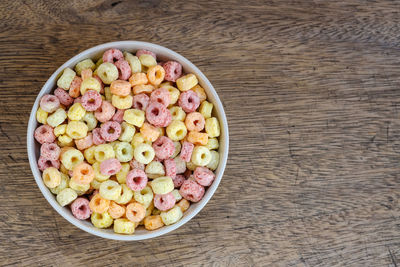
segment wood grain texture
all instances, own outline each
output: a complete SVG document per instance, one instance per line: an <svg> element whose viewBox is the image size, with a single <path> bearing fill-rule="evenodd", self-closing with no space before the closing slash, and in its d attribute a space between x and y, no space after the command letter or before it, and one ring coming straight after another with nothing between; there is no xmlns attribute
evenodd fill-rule
<svg viewBox="0 0 400 267"><path fill-rule="evenodd" d="M400 171L400 3L392 1L304 1L255 1L130 1L124 0L62 1L0 1L0 176L0 264L5 265L56 265L207 266L398 266L400 262L400 226L399 221ZM25 141L28 117L36 95L53 71L78 52L98 44L118 40L139 40L157 43L177 51L199 66L216 88L224 105L230 128L230 154L224 178L214 196L201 213L181 228L167 235L152 240L129 243L105 240L90 235L76 228L58 215L43 198L35 183L28 164Z"/></svg>

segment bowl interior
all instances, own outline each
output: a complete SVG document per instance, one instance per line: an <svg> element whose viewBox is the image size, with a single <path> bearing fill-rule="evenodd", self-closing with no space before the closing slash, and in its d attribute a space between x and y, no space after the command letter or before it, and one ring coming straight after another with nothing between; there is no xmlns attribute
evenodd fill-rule
<svg viewBox="0 0 400 267"><path fill-rule="evenodd" d="M134 41L122 41L104 44L91 48L80 53L69 60L56 70L44 85L39 93L33 106L29 121L27 133L27 141L28 155L31 168L36 181L41 191L46 199L57 212L70 222L81 229L92 234L106 238L120 240L140 240L155 237L169 232L179 227L188 221L198 213L205 205L214 193L218 186L222 177L226 164L228 153L228 127L226 117L220 100L214 88L202 72L187 59L173 51L164 47L150 43ZM218 118L221 126L221 134L219 140L220 163L216 171L216 178L212 185L207 189L203 198L200 202L192 204L180 221L172 225L163 227L154 231L147 231L142 227L138 227L133 235L125 235L115 234L112 229L101 229L95 228L89 221L82 221L75 218L67 207L61 207L57 202L54 195L47 188L42 181L41 174L37 166L37 161L39 157L40 145L34 139L33 135L34 131L38 126L35 115L38 108L40 98L45 94L51 93L56 88L56 81L66 67L72 68L79 62L87 58L96 59L100 58L103 52L110 48L117 48L123 51L134 52L139 49L145 49L155 52L159 60L174 60L182 64L183 70L187 73L194 73L198 78L200 84L206 91L209 101L214 104L213 115Z"/></svg>

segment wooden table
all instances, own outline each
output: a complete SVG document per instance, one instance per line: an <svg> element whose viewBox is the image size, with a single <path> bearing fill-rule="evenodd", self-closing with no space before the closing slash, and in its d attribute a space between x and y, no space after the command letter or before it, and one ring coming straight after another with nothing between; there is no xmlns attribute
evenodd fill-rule
<svg viewBox="0 0 400 267"><path fill-rule="evenodd" d="M400 4L390 1L252 1L126 1L0 1L0 151L0 262L4 265L76 265L193 266L398 266L400 262L400 174ZM225 175L215 195L201 213L181 228L169 234L152 240L130 243L104 240L81 231L59 216L43 198L35 183L28 164L25 141L28 117L37 93L54 70L77 53L98 44L116 40L142 40L164 45L184 55L202 70L214 85L224 104L230 128L230 156Z"/></svg>

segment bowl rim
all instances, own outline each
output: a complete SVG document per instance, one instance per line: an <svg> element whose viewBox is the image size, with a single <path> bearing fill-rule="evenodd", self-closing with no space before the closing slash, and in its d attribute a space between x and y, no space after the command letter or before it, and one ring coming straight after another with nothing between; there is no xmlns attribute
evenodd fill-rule
<svg viewBox="0 0 400 267"><path fill-rule="evenodd" d="M160 45L147 42L126 40L128 41L119 41L104 43L82 51L71 58L59 67L47 80L37 95L30 114L27 130L27 148L30 167L36 182L42 194L50 205L65 219L78 228L88 233L108 239L124 241L135 241L153 238L166 234L180 227L189 221L201 211L214 194L223 176L227 161L229 150L229 133L226 115L220 99L214 88L203 72L190 61L178 53L170 49ZM213 104L218 107L220 124L224 129L221 133L224 139L223 154L220 154L220 161L219 166L220 170L213 183L208 189L203 198L193 210L176 223L159 229L142 234L123 235L98 229L93 226L88 226L82 223L65 210L64 207L60 206L53 195L43 183L40 172L37 165L34 146L35 146L34 132L36 124L36 112L39 105L39 100L49 86L54 83L58 75L66 68L71 66L75 61L85 59L85 55L102 51L115 47L117 48L123 46L143 47L141 49L155 50L159 50L168 56L172 56L178 58L178 62L188 65L210 90L207 94L211 93L214 99ZM135 50L140 48L131 48Z"/></svg>

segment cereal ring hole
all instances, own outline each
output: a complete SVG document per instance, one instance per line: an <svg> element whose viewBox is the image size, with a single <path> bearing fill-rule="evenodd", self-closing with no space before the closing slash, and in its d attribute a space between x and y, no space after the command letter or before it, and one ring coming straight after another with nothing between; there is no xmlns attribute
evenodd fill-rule
<svg viewBox="0 0 400 267"><path fill-rule="evenodd" d="M108 186L107 188L108 190L112 190L113 188L113 186Z"/></svg>
<svg viewBox="0 0 400 267"><path fill-rule="evenodd" d="M73 163L77 162L78 158L76 157L72 157L71 160L72 164Z"/></svg>
<svg viewBox="0 0 400 267"><path fill-rule="evenodd" d="M115 131L115 129L111 127L110 127L107 132L110 134L113 134Z"/></svg>
<svg viewBox="0 0 400 267"><path fill-rule="evenodd" d="M47 130L44 128L41 129L41 134L43 134L47 133Z"/></svg>
<svg viewBox="0 0 400 267"><path fill-rule="evenodd" d="M175 133L179 136L183 134L183 130L179 130Z"/></svg>
<svg viewBox="0 0 400 267"><path fill-rule="evenodd" d="M194 102L193 101L193 100L190 96L188 99L189 104L190 103Z"/></svg>
<svg viewBox="0 0 400 267"><path fill-rule="evenodd" d="M127 154L127 151L124 147L121 151L122 154L125 155Z"/></svg>
<svg viewBox="0 0 400 267"><path fill-rule="evenodd" d="M159 114L159 109L158 108L154 108L151 112L153 115L158 116Z"/></svg>
<svg viewBox="0 0 400 267"><path fill-rule="evenodd" d="M141 110L143 107L142 103L138 102L136 102L136 106Z"/></svg>
<svg viewBox="0 0 400 267"><path fill-rule="evenodd" d="M203 154L201 156L202 159L206 158L206 156L207 155Z"/></svg>
<svg viewBox="0 0 400 267"><path fill-rule="evenodd" d="M86 169L82 169L81 172L81 174L86 175L90 172Z"/></svg>

